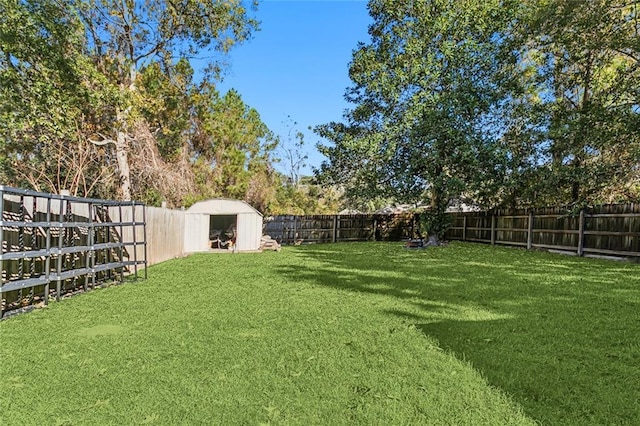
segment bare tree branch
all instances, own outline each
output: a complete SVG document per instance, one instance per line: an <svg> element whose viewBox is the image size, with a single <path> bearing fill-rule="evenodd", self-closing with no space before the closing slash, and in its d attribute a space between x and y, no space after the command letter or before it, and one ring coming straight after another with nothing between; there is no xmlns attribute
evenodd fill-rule
<svg viewBox="0 0 640 426"><path fill-rule="evenodd" d="M91 139L87 139L94 145L99 146L103 146L107 145L111 143L115 145L117 145L117 141L113 139L107 137L99 133L97 134L104 140L100 141L98 141Z"/></svg>

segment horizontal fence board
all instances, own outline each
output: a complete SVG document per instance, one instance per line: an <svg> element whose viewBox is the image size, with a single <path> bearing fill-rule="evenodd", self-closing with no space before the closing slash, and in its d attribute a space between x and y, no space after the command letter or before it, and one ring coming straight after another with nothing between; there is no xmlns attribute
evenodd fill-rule
<svg viewBox="0 0 640 426"><path fill-rule="evenodd" d="M47 279L46 275L42 275L42 276L34 278L25 279L8 282L3 285L3 292L15 291L16 290L29 288L46 284L49 280Z"/></svg>
<svg viewBox="0 0 640 426"><path fill-rule="evenodd" d="M578 234L579 232L578 230L574 230L560 229L561 230L553 229L533 229L532 232L537 233L558 234Z"/></svg>
<svg viewBox="0 0 640 426"><path fill-rule="evenodd" d="M585 235L610 236L631 237L640 237L640 232L630 232L608 231L585 231L584 234Z"/></svg>
<svg viewBox="0 0 640 426"><path fill-rule="evenodd" d="M577 246L564 246L560 245L540 244L532 244L532 247L536 248L551 249L555 249L565 251L569 251L574 252L577 250Z"/></svg>
<svg viewBox="0 0 640 426"><path fill-rule="evenodd" d="M62 272L58 274L50 274L49 279L52 281L58 281L65 280L82 276L90 274L92 270L91 268L83 268L79 269L75 269L67 271ZM102 268L104 269L97 268L93 268L93 272L94 271L97 271L111 269L113 268ZM105 264L100 266L106 266Z"/></svg>
<svg viewBox="0 0 640 426"><path fill-rule="evenodd" d="M608 213L610 214L590 214L586 215L589 217L598 218L635 218L639 217L639 214L635 213L615 214Z"/></svg>
<svg viewBox="0 0 640 426"><path fill-rule="evenodd" d="M505 245L522 246L527 246L527 243L525 242L521 242L502 240L495 240L495 244Z"/></svg>
<svg viewBox="0 0 640 426"><path fill-rule="evenodd" d="M6 252L0 254L0 260L11 260L18 259L37 258L45 256L49 254L51 250L39 250L19 252Z"/></svg>

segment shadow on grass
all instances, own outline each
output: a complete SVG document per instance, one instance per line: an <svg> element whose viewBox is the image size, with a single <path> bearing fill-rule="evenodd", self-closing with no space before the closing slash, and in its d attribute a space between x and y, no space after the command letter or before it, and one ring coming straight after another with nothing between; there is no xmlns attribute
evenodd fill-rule
<svg viewBox="0 0 640 426"><path fill-rule="evenodd" d="M530 416L545 424L640 424L640 270L639 266L468 244L454 244L449 247L413 252L403 250L399 244L377 244L308 246L299 248L300 264L286 266L281 272L319 285L383 297L380 307L384 312L414 324L425 334L438 340L442 348L469 362L483 374L491 385L501 388L515 398Z"/></svg>

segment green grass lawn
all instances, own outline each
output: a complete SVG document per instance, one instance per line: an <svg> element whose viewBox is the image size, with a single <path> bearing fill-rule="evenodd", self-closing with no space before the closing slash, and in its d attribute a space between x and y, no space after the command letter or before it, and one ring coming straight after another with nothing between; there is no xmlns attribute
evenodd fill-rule
<svg viewBox="0 0 640 426"><path fill-rule="evenodd" d="M560 424L640 424L640 266L455 242L448 247L407 252L400 243L361 243L287 247L281 253L196 255L150 267L148 280L97 290L0 323L0 425L41 424L464 424L475 425Z"/></svg>

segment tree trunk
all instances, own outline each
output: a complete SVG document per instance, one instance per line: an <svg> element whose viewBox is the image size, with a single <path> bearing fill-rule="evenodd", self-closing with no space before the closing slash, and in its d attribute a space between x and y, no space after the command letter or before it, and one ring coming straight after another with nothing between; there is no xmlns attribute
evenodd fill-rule
<svg viewBox="0 0 640 426"><path fill-rule="evenodd" d="M571 199L572 203L576 204L582 201L580 195L580 190L581 186L578 175L579 177L580 165L580 161L577 161L574 167L576 171L573 176L571 186Z"/></svg>
<svg viewBox="0 0 640 426"><path fill-rule="evenodd" d="M436 246L440 245L440 241L437 230L432 228L428 230L427 240L423 242L424 246ZM431 200L430 207L432 214L438 214L440 206L439 207L440 200L440 196L439 191L434 191Z"/></svg>
<svg viewBox="0 0 640 426"><path fill-rule="evenodd" d="M583 167L583 159L587 158L585 148L589 141L589 133L590 127L585 122L584 116L589 117L590 111L589 103L590 104L592 57L591 52L587 53L587 66L585 72L583 87L583 92L578 111L580 119L578 129L578 134L574 136L574 148L577 153L573 163L573 168L571 194L573 204L585 201L581 198L581 191L583 175L581 171Z"/></svg>
<svg viewBox="0 0 640 426"><path fill-rule="evenodd" d="M122 198L124 201L128 201L132 199L131 193L130 170L128 159L126 136L125 132L121 130L117 130L116 151L116 155L119 173L122 194Z"/></svg>
<svg viewBox="0 0 640 426"><path fill-rule="evenodd" d="M119 173L122 196L123 201L132 200L131 187L130 168L128 160L128 146L126 129L128 128L129 108L122 111L118 110L116 119L118 126L116 144L116 155ZM136 91L135 81L137 76L137 71L133 63L129 68L128 85L121 85L121 89L131 95Z"/></svg>
<svg viewBox="0 0 640 426"><path fill-rule="evenodd" d="M425 242L424 243L425 246L439 246L441 243L439 238L437 234L430 234L428 237L427 241Z"/></svg>
<svg viewBox="0 0 640 426"><path fill-rule="evenodd" d="M444 200L444 186L442 182L442 177L444 172L444 168L441 164L437 164L435 171L435 178L432 184L430 206L431 214L439 218L443 213L445 209L442 208L442 204ZM427 241L424 246L440 246L440 241L439 233L440 231L439 226L434 227L436 228L429 229Z"/></svg>

